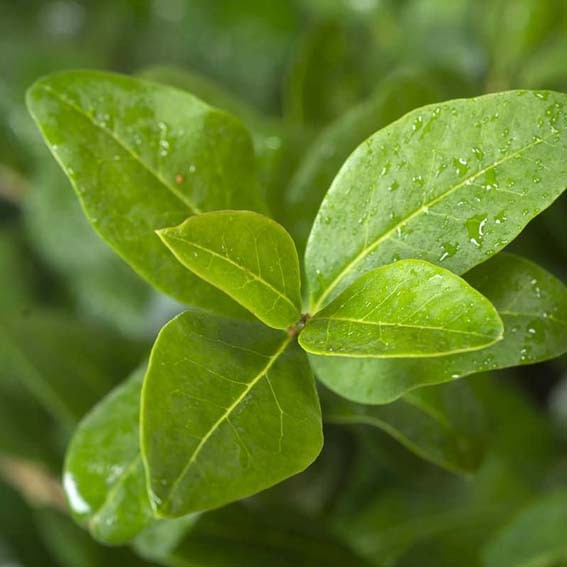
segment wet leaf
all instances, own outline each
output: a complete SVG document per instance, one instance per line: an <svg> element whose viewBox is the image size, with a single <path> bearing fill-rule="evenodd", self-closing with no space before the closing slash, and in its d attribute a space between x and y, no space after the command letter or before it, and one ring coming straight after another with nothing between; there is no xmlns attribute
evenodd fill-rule
<svg viewBox="0 0 567 567"><path fill-rule="evenodd" d="M159 231L159 235L181 263L206 281L223 291L271 327L285 329L299 320L301 312L299 261L293 240L282 226L267 217L249 211L221 211L194 216L179 226Z"/></svg>
<svg viewBox="0 0 567 567"><path fill-rule="evenodd" d="M554 358L567 351L567 288L553 276L532 262L513 255L502 253L471 271L467 277L468 281L491 301L498 311L504 323L504 339L489 348L475 352L418 360L407 359L385 360L310 356L312 364L319 379L335 392L349 399L363 403L376 404L390 402L404 393L417 387L445 382L468 375L489 370L533 363Z"/></svg>
<svg viewBox="0 0 567 567"><path fill-rule="evenodd" d="M89 220L100 235L141 275L156 287L180 301L221 312L240 313L240 309L210 286L183 269L163 246L154 230L180 223L191 215L210 210L230 208L263 209L256 180L253 150L249 134L238 120L203 103L189 94L165 86L117 75L92 71L77 71L57 74L38 81L28 92L28 106L52 152L73 184Z"/></svg>
<svg viewBox="0 0 567 567"><path fill-rule="evenodd" d="M503 328L501 319L489 301L463 280L449 271L419 260L404 260L371 271L360 278L308 322L299 339L301 345L310 353L337 356L382 358L427 357L482 349L502 339Z"/></svg>
<svg viewBox="0 0 567 567"><path fill-rule="evenodd" d="M259 324L234 321L188 311L175 318L163 328L153 348L142 396L142 453L148 473L150 494L158 515L166 517L215 508L257 492L305 469L319 453L322 443L320 408L306 356L287 333L273 330Z"/></svg>
<svg viewBox="0 0 567 567"><path fill-rule="evenodd" d="M563 157L567 147L567 95L550 92L515 91L437 104L418 109L375 134L355 150L339 172L322 204L310 235L306 253L306 267L310 293L311 311L317 311L366 271L402 258L417 258L440 264L459 275L486 260L515 238L530 220L554 201L564 190L567 183L567 165Z"/></svg>
<svg viewBox="0 0 567 567"><path fill-rule="evenodd" d="M141 389L146 367L145 365L133 373L127 380L99 403L81 422L75 432L67 453L64 474L64 486L68 502L75 519L86 527L95 539L108 544L115 544L127 542L154 520L146 485L145 475L141 457L138 426Z"/></svg>

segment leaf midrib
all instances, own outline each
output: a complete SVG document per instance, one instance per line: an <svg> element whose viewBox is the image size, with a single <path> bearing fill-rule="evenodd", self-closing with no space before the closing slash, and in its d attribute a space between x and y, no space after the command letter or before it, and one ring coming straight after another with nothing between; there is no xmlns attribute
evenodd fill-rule
<svg viewBox="0 0 567 567"><path fill-rule="evenodd" d="M369 245L362 248L360 252L348 263L330 283L313 306L313 313L320 310L324 301L337 286L345 276L349 272L361 261L372 252L383 242L407 223L426 211L456 191L476 180L479 177L491 170L516 157L526 151L561 133L565 129L557 129L555 132L531 142L505 157L492 163L464 180L433 199L427 203L423 204L412 213L402 219L393 227L381 235Z"/></svg>
<svg viewBox="0 0 567 567"><path fill-rule="evenodd" d="M120 148L132 157L135 162L137 163L158 181L162 185L186 206L189 208L191 213L196 214L201 214L202 212L186 195L176 190L176 188L167 182L160 173L143 161L141 157L137 154L111 130L103 126L99 123L82 108L66 98L50 86L46 84L38 84L37 88L42 89L89 121L94 126L99 129L112 139Z"/></svg>
<svg viewBox="0 0 567 567"><path fill-rule="evenodd" d="M383 327L394 327L424 330L436 330L449 333L476 336L490 339L493 341L498 340L498 337L502 338L502 333L496 336L489 335L472 331L464 331L441 327L431 326L415 325L400 323L371 321L367 320L361 320L338 317L318 317L312 321L338 321L351 323L355 323L359 325L365 325Z"/></svg>
<svg viewBox="0 0 567 567"><path fill-rule="evenodd" d="M170 490L169 495L162 503L161 508L165 509L170 502L180 484L191 468L196 461L203 448L211 437L218 429L224 421L228 419L232 413L247 396L260 380L265 377L271 368L293 340L292 336L287 336L273 355L269 359L266 365L252 379L244 390L216 421L202 438L187 463L173 483Z"/></svg>
<svg viewBox="0 0 567 567"><path fill-rule="evenodd" d="M186 243L213 256L225 261L262 284L285 301L292 307L294 311L299 312L300 310L299 306L295 305L286 295L260 276L242 266L227 256L224 256L213 250L198 244L186 238L182 238L177 236L168 234L167 238L173 239L182 242ZM235 299L234 295L227 290L222 290ZM205 278L210 283L214 283L209 279ZM174 254L181 260L181 259L175 252ZM198 274L202 277L206 277L200 274Z"/></svg>

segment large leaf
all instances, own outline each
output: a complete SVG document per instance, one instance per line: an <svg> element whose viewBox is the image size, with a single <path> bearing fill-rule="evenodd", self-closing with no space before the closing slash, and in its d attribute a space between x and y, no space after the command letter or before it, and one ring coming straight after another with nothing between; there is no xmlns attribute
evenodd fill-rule
<svg viewBox="0 0 567 567"><path fill-rule="evenodd" d="M138 426L141 388L146 366L134 372L128 380L117 388L94 408L81 422L75 433L67 453L64 474L64 485L69 505L74 517L88 528L94 538L105 543L122 543L131 539L152 521L153 515L146 489L146 484L140 449Z"/></svg>
<svg viewBox="0 0 567 567"><path fill-rule="evenodd" d="M324 422L379 429L391 436L408 449L423 458L451 471L465 473L473 472L478 466L482 455L484 438L482 407L466 382L461 381L432 388L424 388L408 394L390 405L372 406L353 403L324 389L321 394Z"/></svg>
<svg viewBox="0 0 567 567"><path fill-rule="evenodd" d="M504 340L482 351L418 360L406 359L390 360L333 358L325 356L312 356L311 361L317 375L326 385L337 393L351 400L371 404L387 403L397 398L405 392L420 386L440 383L483 371L538 362L556 357L567 351L567 289L560 281L538 266L522 258L508 254L501 254L471 271L467 277L468 281L489 299L497 309L504 323Z"/></svg>
<svg viewBox="0 0 567 567"><path fill-rule="evenodd" d="M78 420L126 374L139 362L143 345L125 339L102 328L52 312L35 311L30 313L16 314L0 318L0 372L24 385L53 416L64 421L68 424Z"/></svg>
<svg viewBox="0 0 567 567"><path fill-rule="evenodd" d="M398 357L427 357L478 350L491 345L502 339L503 327L500 317L489 301L463 280L449 271L420 260L404 260L371 271L359 279L310 320L299 338L300 344L310 353L340 356L385 358Z"/></svg>
<svg viewBox="0 0 567 567"><path fill-rule="evenodd" d="M284 196L284 219L300 250L303 251L310 230L320 204L334 177L353 150L369 136L407 112L415 108L434 101L439 97L429 78L416 73L397 73L384 81L373 95L341 116L320 133L309 148L289 183L289 187Z"/></svg>
<svg viewBox="0 0 567 567"><path fill-rule="evenodd" d="M557 491L547 494L535 501L510 522L505 528L495 535L483 551L484 567L515 567L521 565L527 567L559 567L565 565L567 561L567 542L565 536L565 531L567 524L567 489Z"/></svg>
<svg viewBox="0 0 567 567"><path fill-rule="evenodd" d="M418 109L375 134L355 150L336 177L318 213L307 245L306 264L312 311L324 306L349 284L371 269L398 259L412 257L438 263L459 274L486 260L515 238L528 222L557 198L567 185L567 162L563 159L567 146L567 95L550 92L517 91L442 103Z"/></svg>
<svg viewBox="0 0 567 567"><path fill-rule="evenodd" d="M117 75L91 71L77 71L53 75L37 82L28 92L28 106L52 152L67 174L76 190L88 218L100 235L140 274L156 287L181 301L219 311L240 312L233 303L179 265L153 231L180 223L190 215L221 208L263 208L256 182L253 148L248 132L236 119L203 103L189 94L172 88Z"/></svg>
<svg viewBox="0 0 567 567"><path fill-rule="evenodd" d="M249 211L220 211L192 217L178 227L160 230L158 234L182 264L202 278L226 293L268 325L275 328L285 329L299 320L301 309L299 261L293 240L282 226L267 217Z"/></svg>
<svg viewBox="0 0 567 567"><path fill-rule="evenodd" d="M142 395L142 451L149 477L150 494L158 514L164 516L177 516L200 510L214 508L262 490L306 468L319 453L322 443L320 407L306 356L287 333L271 330L263 325L217 318L189 311L180 315L163 328L154 346Z"/></svg>
<svg viewBox="0 0 567 567"><path fill-rule="evenodd" d="M309 518L282 507L247 506L243 504L234 504L220 510L157 523L141 534L135 541L135 549L144 556L161 563L178 567L208 567L212 565L227 567L265 567L289 567L319 565L329 567L361 567L368 564L355 554L319 522L314 522Z"/></svg>

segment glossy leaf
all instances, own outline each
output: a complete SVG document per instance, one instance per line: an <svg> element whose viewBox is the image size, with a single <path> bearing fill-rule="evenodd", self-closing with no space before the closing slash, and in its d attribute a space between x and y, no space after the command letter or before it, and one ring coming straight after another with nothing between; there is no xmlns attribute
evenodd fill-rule
<svg viewBox="0 0 567 567"><path fill-rule="evenodd" d="M459 274L486 260L515 238L532 218L552 203L563 191L567 183L567 165L563 157L567 147L567 95L550 92L514 91L432 105L414 111L375 134L355 150L334 180L315 221L307 246L306 265L312 311L317 311L366 271L401 258L418 258L439 264Z"/></svg>
<svg viewBox="0 0 567 567"><path fill-rule="evenodd" d="M178 516L196 511L214 508L257 492L301 471L313 461L321 449L322 439L319 403L306 357L287 333L272 330L259 324L222 319L188 311L175 318L163 328L153 348L142 396L142 452L148 473L150 494L159 516Z"/></svg>
<svg viewBox="0 0 567 567"><path fill-rule="evenodd" d="M454 472L470 473L476 470L481 460L484 443L483 409L466 382L461 382L430 388L423 388L408 394L391 404L380 406L363 405L351 402L325 389L322 394L322 407L325 422L360 427L379 429L422 458Z"/></svg>
<svg viewBox="0 0 567 567"><path fill-rule="evenodd" d="M160 230L158 234L182 264L205 280L223 291L271 327L285 329L299 320L301 313L301 303L299 261L293 240L281 225L264 216L249 211L220 211L191 217L178 227Z"/></svg>
<svg viewBox="0 0 567 567"><path fill-rule="evenodd" d="M77 71L57 74L38 81L28 92L28 106L51 150L72 182L89 220L101 236L140 274L156 287L180 301L223 312L240 313L233 303L180 266L162 244L154 230L180 223L190 215L221 208L263 208L256 183L252 144L248 133L238 120L212 108L190 95L172 88L117 75L92 71Z"/></svg>
<svg viewBox="0 0 567 567"><path fill-rule="evenodd" d="M68 425L79 420L85 413L139 363L144 345L123 338L103 328L53 312L36 310L29 312L19 313L0 318L0 372L18 380L53 416Z"/></svg>
<svg viewBox="0 0 567 567"><path fill-rule="evenodd" d="M563 489L546 495L535 501L512 520L507 526L494 536L484 550L484 555L483 567L515 567L521 565L532 567L558 567L567 563L567 543L565 537L565 528L567 524L567 490Z"/></svg>
<svg viewBox="0 0 567 567"><path fill-rule="evenodd" d="M329 388L348 399L362 403L377 404L391 402L409 390L422 386L436 384L479 372L538 362L556 357L567 351L567 289L560 281L538 266L520 257L502 253L473 270L466 276L469 282L492 302L498 311L504 323L504 339L489 348L479 351L422 360L403 359L391 360L332 358L312 355L311 361L317 375Z"/></svg>
<svg viewBox="0 0 567 567"><path fill-rule="evenodd" d="M235 504L204 514L159 522L141 534L135 541L135 548L149 559L178 567L207 567L220 564L224 567L265 567L288 567L318 565L333 567L362 567L368 565L320 523L286 508L250 506L243 504Z"/></svg>
<svg viewBox="0 0 567 567"><path fill-rule="evenodd" d="M301 345L310 353L339 356L384 358L395 357L427 357L482 349L502 339L503 330L502 321L491 303L463 280L449 271L419 260L404 260L372 271L364 275L309 321L299 339Z"/></svg>
<svg viewBox="0 0 567 567"><path fill-rule="evenodd" d="M81 422L75 433L67 453L64 474L64 486L71 511L78 522L85 525L96 539L105 543L114 544L126 542L152 522L153 515L146 489L145 475L140 452L139 431L138 427L141 389L146 366L134 372L128 380L117 388L91 411Z"/></svg>
<svg viewBox="0 0 567 567"><path fill-rule="evenodd" d="M430 78L417 73L404 72L397 73L383 81L378 89L368 99L349 110L326 128L321 131L308 149L289 183L289 187L283 196L285 221L300 250L303 251L314 219L328 189L343 163L359 144L372 134L412 109L434 101L439 98L439 94L432 85Z"/></svg>

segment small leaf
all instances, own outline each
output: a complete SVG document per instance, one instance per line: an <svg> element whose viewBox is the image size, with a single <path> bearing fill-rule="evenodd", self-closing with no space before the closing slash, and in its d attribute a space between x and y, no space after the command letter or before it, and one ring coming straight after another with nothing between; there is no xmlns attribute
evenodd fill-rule
<svg viewBox="0 0 567 567"><path fill-rule="evenodd" d="M269 329L260 324L234 321L189 311L175 318L163 328L153 348L142 396L142 452L149 478L150 495L159 516L180 516L191 512L215 508L257 492L305 469L319 453L322 443L320 408L311 373L305 355L286 333Z"/></svg>
<svg viewBox="0 0 567 567"><path fill-rule="evenodd" d="M181 267L162 245L154 230L180 223L192 214L223 208L263 209L255 175L254 154L249 134L238 120L209 106L192 96L176 89L119 75L92 71L74 71L52 75L37 82L28 92L28 107L53 153L74 186L88 219L100 235L142 276L156 287L180 301L218 311L239 314L241 310L216 290Z"/></svg>
<svg viewBox="0 0 567 567"><path fill-rule="evenodd" d="M321 394L324 422L378 428L395 439L409 450L421 457L453 472L470 473L477 469L481 459L484 439L482 408L466 382L462 381L432 388L423 388L409 394L391 404L379 406L357 404L340 397L325 389Z"/></svg>
<svg viewBox="0 0 567 567"><path fill-rule="evenodd" d="M324 356L311 356L311 362L319 379L337 394L361 403L378 404L391 402L406 392L420 386L436 384L479 372L538 362L559 356L567 351L567 289L560 281L538 266L517 256L502 253L471 271L467 277L468 281L489 299L497 309L504 323L504 339L489 348L480 351L423 360L401 359L391 360L331 358Z"/></svg>
<svg viewBox="0 0 567 567"><path fill-rule="evenodd" d="M558 567L567 563L567 541L565 537L565 529L567 525L567 489L561 489L542 496L521 512L490 541L483 551L483 567L515 567L522 565L533 567Z"/></svg>
<svg viewBox="0 0 567 567"><path fill-rule="evenodd" d="M268 325L283 330L299 320L301 312L301 304L299 262L296 249L290 236L278 223L264 216L249 211L223 211L204 214L190 218L178 227L160 230L158 234L183 265L205 280L226 293Z"/></svg>
<svg viewBox="0 0 567 567"><path fill-rule="evenodd" d="M419 260L404 260L372 271L361 277L330 304L310 320L299 338L300 344L310 353L340 356L385 358L390 357L427 357L481 349L501 340L503 331L502 321L491 303L459 277L448 271Z"/></svg>
<svg viewBox="0 0 567 567"><path fill-rule="evenodd" d="M417 258L439 264L460 275L500 250L515 238L531 219L552 203L567 186L567 163L564 158L567 147L567 95L551 92L515 91L447 102L417 109L372 136L355 150L342 167L323 202L310 235L306 253L306 266L312 311L317 311L364 273L400 258Z"/></svg>
<svg viewBox="0 0 567 567"><path fill-rule="evenodd" d="M146 366L134 372L126 382L117 388L91 411L81 422L75 433L67 453L64 474L64 486L71 511L78 522L85 524L95 539L108 544L125 543L152 522L153 515L146 488L145 476L140 451L138 420L141 389Z"/></svg>

